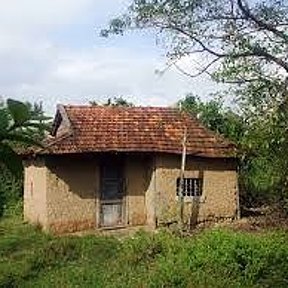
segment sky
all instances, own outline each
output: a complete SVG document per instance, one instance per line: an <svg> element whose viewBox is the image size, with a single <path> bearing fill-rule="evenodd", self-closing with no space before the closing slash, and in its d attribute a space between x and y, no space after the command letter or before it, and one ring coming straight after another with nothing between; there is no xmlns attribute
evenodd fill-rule
<svg viewBox="0 0 288 288"><path fill-rule="evenodd" d="M54 113L57 104L87 104L91 101L104 102L110 97L121 96L137 105L154 106L163 106L172 105L187 93L192 92L205 99L209 93L215 91L215 86L205 77L192 79L171 68L161 76L155 71L165 69L167 62L164 48L156 44L155 35L147 31L137 31L124 36L114 36L110 38L103 38L99 36L100 30L106 27L110 19L122 13L130 2L129 0L1 0L0 20L0 94L2 98L13 98L24 101L37 102L42 101L45 111L50 114ZM188 59L184 59L181 65L193 72L195 64Z"/></svg>

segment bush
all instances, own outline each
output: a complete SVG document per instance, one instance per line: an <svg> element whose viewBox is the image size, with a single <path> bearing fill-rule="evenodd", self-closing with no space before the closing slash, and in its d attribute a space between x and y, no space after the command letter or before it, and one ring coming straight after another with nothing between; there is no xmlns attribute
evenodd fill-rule
<svg viewBox="0 0 288 288"><path fill-rule="evenodd" d="M287 287L288 276L288 232L275 231L258 234L243 233L220 229L210 230L191 237L178 237L170 233L163 231L153 234L140 232L132 237L119 240L111 237L93 236L86 236L80 237L72 236L54 237L44 234L28 225L6 219L0 222L0 287Z"/></svg>
<svg viewBox="0 0 288 288"><path fill-rule="evenodd" d="M16 179L6 167L0 164L0 217L4 215L7 211L9 215L10 214L16 212L18 213L21 208L22 190L23 180L21 179ZM10 211L8 210L11 209Z"/></svg>

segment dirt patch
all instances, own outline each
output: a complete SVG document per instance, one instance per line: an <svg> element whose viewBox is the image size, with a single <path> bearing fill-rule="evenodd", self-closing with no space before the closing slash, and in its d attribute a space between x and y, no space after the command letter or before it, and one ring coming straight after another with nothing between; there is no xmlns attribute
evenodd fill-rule
<svg viewBox="0 0 288 288"><path fill-rule="evenodd" d="M260 232L269 229L283 229L288 231L288 219L287 215L283 214L279 209L272 207L262 207L256 208L246 209L244 216L237 220L225 219L215 222L207 222L201 223L197 225L196 230L204 230L202 229L221 227L226 228L230 228L236 231L255 232Z"/></svg>

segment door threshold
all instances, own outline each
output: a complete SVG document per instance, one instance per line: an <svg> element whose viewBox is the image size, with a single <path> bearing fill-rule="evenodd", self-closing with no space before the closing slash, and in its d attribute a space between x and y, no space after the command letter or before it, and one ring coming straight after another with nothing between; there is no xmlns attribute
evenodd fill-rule
<svg viewBox="0 0 288 288"><path fill-rule="evenodd" d="M117 226L108 226L96 228L101 231L102 230L118 230L127 228L129 226L124 225L121 225Z"/></svg>

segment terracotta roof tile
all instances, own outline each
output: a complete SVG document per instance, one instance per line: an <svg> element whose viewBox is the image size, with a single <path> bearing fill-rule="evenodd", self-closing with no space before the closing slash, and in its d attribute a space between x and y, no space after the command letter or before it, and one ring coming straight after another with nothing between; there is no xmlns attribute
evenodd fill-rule
<svg viewBox="0 0 288 288"><path fill-rule="evenodd" d="M70 123L70 134L63 135L60 137L55 137L45 150L40 153L50 153L55 154L88 152L121 151L149 152L182 153L182 140L185 127L187 127L187 154L192 154L209 157L232 157L236 146L204 128L199 121L186 113L182 113L178 110L173 108L151 107L119 107L63 106Z"/></svg>

